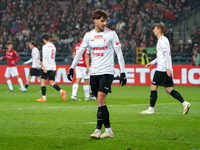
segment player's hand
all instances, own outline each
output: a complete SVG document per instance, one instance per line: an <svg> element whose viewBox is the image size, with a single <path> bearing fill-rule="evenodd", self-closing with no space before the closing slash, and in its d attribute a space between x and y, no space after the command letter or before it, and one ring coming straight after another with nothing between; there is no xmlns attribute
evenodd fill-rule
<svg viewBox="0 0 200 150"><path fill-rule="evenodd" d="M11 61L11 64L14 64L15 62L16 61Z"/></svg>
<svg viewBox="0 0 200 150"><path fill-rule="evenodd" d="M41 67L37 67L37 70L41 69L39 68Z"/></svg>
<svg viewBox="0 0 200 150"><path fill-rule="evenodd" d="M43 66L43 62L42 61L38 64L42 66Z"/></svg>
<svg viewBox="0 0 200 150"><path fill-rule="evenodd" d="M43 69L43 72L46 73L47 73L47 71L44 67Z"/></svg>
<svg viewBox="0 0 200 150"><path fill-rule="evenodd" d="M26 65L24 62L23 65Z"/></svg>
<svg viewBox="0 0 200 150"><path fill-rule="evenodd" d="M69 68L68 73L68 80L72 81L74 72L74 69L73 68Z"/></svg>
<svg viewBox="0 0 200 150"><path fill-rule="evenodd" d="M167 74L170 78L172 75L172 73L170 69L168 67L167 70Z"/></svg>
<svg viewBox="0 0 200 150"><path fill-rule="evenodd" d="M125 73L121 73L120 76L120 82L121 86L123 86L127 83L127 79Z"/></svg>
<svg viewBox="0 0 200 150"><path fill-rule="evenodd" d="M89 67L87 67L86 74L90 73L89 72Z"/></svg>
<svg viewBox="0 0 200 150"><path fill-rule="evenodd" d="M2 58L4 57L0 57L0 60L4 59Z"/></svg>
<svg viewBox="0 0 200 150"><path fill-rule="evenodd" d="M152 63L149 63L145 65L145 68L150 68L152 65Z"/></svg>

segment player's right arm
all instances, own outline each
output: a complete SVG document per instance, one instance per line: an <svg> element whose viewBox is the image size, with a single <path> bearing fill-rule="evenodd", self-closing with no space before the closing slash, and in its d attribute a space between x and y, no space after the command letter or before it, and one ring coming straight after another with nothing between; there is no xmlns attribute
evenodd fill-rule
<svg viewBox="0 0 200 150"><path fill-rule="evenodd" d="M43 65L43 69L44 73L47 73L47 71L45 67L47 62L47 57L46 59L47 52L45 48L45 44L42 48L42 55L43 55L42 59Z"/></svg>
<svg viewBox="0 0 200 150"><path fill-rule="evenodd" d="M22 64L24 65L28 64L32 62L32 58L27 61Z"/></svg>
<svg viewBox="0 0 200 150"><path fill-rule="evenodd" d="M69 68L74 68L78 63L82 56L86 48L88 47L89 43L89 33L85 33L87 34L84 36L82 44L80 46L78 53L77 52L72 63L71 67Z"/></svg>
<svg viewBox="0 0 200 150"><path fill-rule="evenodd" d="M87 70L86 69L86 74L88 74L89 70L89 51L90 50L86 49L85 58L85 62Z"/></svg>
<svg viewBox="0 0 200 150"><path fill-rule="evenodd" d="M73 52L72 58L74 59L74 58L76 54L76 47L75 45Z"/></svg>

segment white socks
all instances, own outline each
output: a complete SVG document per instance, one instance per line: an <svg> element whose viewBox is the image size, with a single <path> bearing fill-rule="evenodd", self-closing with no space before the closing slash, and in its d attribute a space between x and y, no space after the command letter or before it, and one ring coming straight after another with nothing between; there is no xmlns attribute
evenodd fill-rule
<svg viewBox="0 0 200 150"><path fill-rule="evenodd" d="M46 96L42 96L43 99L46 99Z"/></svg>
<svg viewBox="0 0 200 150"><path fill-rule="evenodd" d="M108 132L112 132L111 126L110 128L105 128L105 131Z"/></svg>
<svg viewBox="0 0 200 150"><path fill-rule="evenodd" d="M11 79L7 80L7 84L8 84L10 90L13 90L13 88L11 80L9 80Z"/></svg>
<svg viewBox="0 0 200 150"><path fill-rule="evenodd" d="M62 93L62 89L58 92Z"/></svg>
<svg viewBox="0 0 200 150"><path fill-rule="evenodd" d="M18 80L18 81L21 87L21 89L24 89L23 83L20 77Z"/></svg>
<svg viewBox="0 0 200 150"><path fill-rule="evenodd" d="M79 85L75 83L74 83L72 87L72 96L76 96Z"/></svg>
<svg viewBox="0 0 200 150"><path fill-rule="evenodd" d="M154 107L149 106L149 109L152 113L154 111Z"/></svg>
<svg viewBox="0 0 200 150"><path fill-rule="evenodd" d="M89 97L89 85L83 85L83 89L85 94L85 97Z"/></svg>
<svg viewBox="0 0 200 150"><path fill-rule="evenodd" d="M101 130L99 129L95 129L95 131L97 131L101 133Z"/></svg>
<svg viewBox="0 0 200 150"><path fill-rule="evenodd" d="M181 104L184 106L186 106L188 103L189 102L185 101Z"/></svg>

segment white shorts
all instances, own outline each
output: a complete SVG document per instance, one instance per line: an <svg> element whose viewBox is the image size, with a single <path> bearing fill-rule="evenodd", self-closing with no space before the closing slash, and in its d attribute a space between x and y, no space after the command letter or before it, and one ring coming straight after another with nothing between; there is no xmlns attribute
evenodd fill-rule
<svg viewBox="0 0 200 150"><path fill-rule="evenodd" d="M76 73L76 78L78 78L89 79L90 77L90 70L88 74L86 74L86 72L87 68L85 67L78 67L77 65L75 69Z"/></svg>
<svg viewBox="0 0 200 150"><path fill-rule="evenodd" d="M19 75L18 72L17 67L8 67L6 68L5 77L9 78L10 76L11 74L12 76L13 77Z"/></svg>

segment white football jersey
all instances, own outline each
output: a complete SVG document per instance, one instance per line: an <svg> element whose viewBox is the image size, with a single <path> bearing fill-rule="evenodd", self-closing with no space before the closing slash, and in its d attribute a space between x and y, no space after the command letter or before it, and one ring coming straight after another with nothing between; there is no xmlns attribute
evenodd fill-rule
<svg viewBox="0 0 200 150"><path fill-rule="evenodd" d="M43 67L45 67L45 69L49 71L50 70L55 71L56 69L56 64L55 60L56 48L54 45L55 44L50 43L46 43L42 48L43 58Z"/></svg>
<svg viewBox="0 0 200 150"><path fill-rule="evenodd" d="M157 70L159 71L166 72L166 62L164 52L165 51L169 53L170 63L170 69L172 72L172 66L171 53L169 41L165 36L161 36L158 40L156 47L157 57Z"/></svg>
<svg viewBox="0 0 200 150"><path fill-rule="evenodd" d="M83 39L82 45L80 46L85 48L89 47L90 52L91 56L91 73L90 75L112 74L114 74L114 48L121 47L121 45L119 41L119 39L115 31L110 30L106 28L105 29L103 32L97 32L94 30L87 32Z"/></svg>
<svg viewBox="0 0 200 150"><path fill-rule="evenodd" d="M32 58L24 63L27 64L32 62L32 68L42 67L40 65L40 54L39 50L35 47L32 49L32 53L31 54Z"/></svg>

